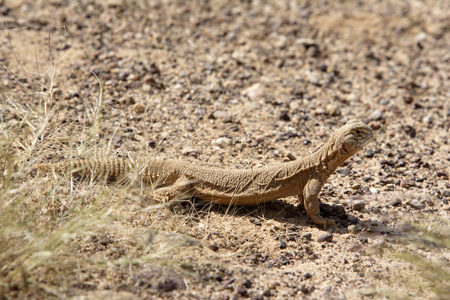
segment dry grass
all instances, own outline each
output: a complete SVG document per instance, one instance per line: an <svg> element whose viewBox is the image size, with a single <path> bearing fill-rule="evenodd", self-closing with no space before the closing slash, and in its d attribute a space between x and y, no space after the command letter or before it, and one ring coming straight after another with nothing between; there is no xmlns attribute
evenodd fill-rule
<svg viewBox="0 0 450 300"><path fill-rule="evenodd" d="M156 203L144 195L142 189L121 183L109 185L87 181L77 183L71 175L59 176L52 174L37 174L36 165L43 161L100 155L106 155L108 148L98 135L101 121L102 85L96 74L92 73L98 82L97 91L98 96L87 107L84 117L86 121L84 125L76 125L68 120L64 126L57 126L59 118L57 103L53 97L58 56L49 62L50 68L38 77L39 82L32 85L41 88L36 91L15 80L24 93L3 88L1 96L0 137L0 212L0 295L23 298L30 295L46 297L61 297L73 294L72 288L89 289L89 283L93 286L117 284L126 273L127 284L132 284L133 269L157 258L167 249L150 249L142 236L151 229L160 228L176 231L178 227L172 212L162 206L151 206ZM37 107L31 107L22 101L24 96L39 99Z"/></svg>

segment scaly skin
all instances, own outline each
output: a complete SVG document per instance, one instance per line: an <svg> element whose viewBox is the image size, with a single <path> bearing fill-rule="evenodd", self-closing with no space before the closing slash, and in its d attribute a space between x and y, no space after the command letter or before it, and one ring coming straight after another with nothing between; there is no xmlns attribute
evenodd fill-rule
<svg viewBox="0 0 450 300"><path fill-rule="evenodd" d="M195 197L203 200L226 205L253 205L298 194L299 201L304 203L305 209L315 224L322 225L335 225L333 220L321 218L320 213L319 202L317 197L327 178L346 160L355 154L372 140L373 136L372 129L360 121L353 120L337 130L325 144L317 151L309 156L286 163L275 164L261 168L241 170L237 169L226 169L201 166L174 160L150 160L146 162L137 162L126 159L98 159L76 160L70 163L44 164L38 166L38 170L44 171L50 169L62 173L70 171L74 174L93 177L123 178L133 173L140 174L141 180L152 185L158 195L166 200L180 197L184 198Z"/></svg>

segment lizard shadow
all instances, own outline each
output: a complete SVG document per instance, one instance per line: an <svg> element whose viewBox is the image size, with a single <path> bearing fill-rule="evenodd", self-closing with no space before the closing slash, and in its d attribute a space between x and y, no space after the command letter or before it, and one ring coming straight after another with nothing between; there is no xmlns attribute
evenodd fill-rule
<svg viewBox="0 0 450 300"><path fill-rule="evenodd" d="M190 205L193 205L197 211L212 211L218 214L224 215L230 215L247 218L253 223L258 226L262 225L264 221L273 220L282 224L285 224L286 228L297 229L304 228L318 228L322 230L343 234L349 232L347 227L354 224L359 233L358 236L361 243L365 243L369 237L390 235L395 236L399 234L392 228L374 220L362 221L348 211L341 205L324 203L320 203L321 216L325 218L330 218L336 222L336 226L324 228L319 226L312 222L305 210L303 204L295 204L282 200L277 200L253 206L232 206L220 205L193 199Z"/></svg>
<svg viewBox="0 0 450 300"><path fill-rule="evenodd" d="M257 225L261 225L264 220L272 220L284 224L289 227L317 227L306 213L303 204L296 204L290 203L281 199L252 206L234 206L220 205L202 201L197 199L193 199L193 205L197 210L206 211L212 211L218 214L226 215L230 215L249 218L251 222ZM335 229L329 226L325 229L329 231L335 231L338 227L346 229L349 225L358 223L360 221L355 217L346 213L344 206L334 204L320 203L321 216L325 218L330 218L335 221L337 225Z"/></svg>

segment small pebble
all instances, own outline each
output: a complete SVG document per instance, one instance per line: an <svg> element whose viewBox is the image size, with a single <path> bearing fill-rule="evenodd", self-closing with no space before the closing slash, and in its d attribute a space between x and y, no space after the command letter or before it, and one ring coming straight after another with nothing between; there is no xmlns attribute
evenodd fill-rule
<svg viewBox="0 0 450 300"><path fill-rule="evenodd" d="M184 146L181 151L181 152L183 155L187 155L191 156L196 157L200 155L202 151L202 148L197 146Z"/></svg>
<svg viewBox="0 0 450 300"><path fill-rule="evenodd" d="M414 138L416 135L417 134L415 129L411 126L407 125L406 127L405 125L405 132L412 138Z"/></svg>
<svg viewBox="0 0 450 300"><path fill-rule="evenodd" d="M230 123L232 120L231 116L228 112L217 110L212 115L212 119L214 119L222 121L224 123Z"/></svg>
<svg viewBox="0 0 450 300"><path fill-rule="evenodd" d="M333 235L331 234L326 234L319 236L317 240L319 242L331 242L333 238Z"/></svg>
<svg viewBox="0 0 450 300"><path fill-rule="evenodd" d="M216 145L220 148L223 149L230 146L232 144L232 140L230 138L226 137L221 137L211 142Z"/></svg>
<svg viewBox="0 0 450 300"><path fill-rule="evenodd" d="M374 121L379 120L382 118L383 114L383 112L379 110L376 110L372 112L368 118L370 121Z"/></svg>
<svg viewBox="0 0 450 300"><path fill-rule="evenodd" d="M290 121L290 117L287 111L282 111L280 114L279 119L283 121L287 121L286 122Z"/></svg>
<svg viewBox="0 0 450 300"><path fill-rule="evenodd" d="M351 170L348 168L344 168L340 170L340 174L343 176L347 176L351 174Z"/></svg>
<svg viewBox="0 0 450 300"><path fill-rule="evenodd" d="M242 91L241 94L251 99L249 100L256 101L262 99L265 97L265 93L263 85L259 83L257 83Z"/></svg>
<svg viewBox="0 0 450 300"><path fill-rule="evenodd" d="M182 262L181 264L181 268L185 269L186 270L193 270L194 268L193 264L188 262Z"/></svg>
<svg viewBox="0 0 450 300"><path fill-rule="evenodd" d="M310 233L304 233L302 236L303 239L311 240L312 236L312 234Z"/></svg>
<svg viewBox="0 0 450 300"><path fill-rule="evenodd" d="M427 34L424 32L420 32L415 36L414 41L419 48L422 49L423 49L427 38Z"/></svg>
<svg viewBox="0 0 450 300"><path fill-rule="evenodd" d="M146 107L145 105L140 103L136 103L132 108L133 112L137 114L141 114L145 112Z"/></svg>
<svg viewBox="0 0 450 300"><path fill-rule="evenodd" d="M401 200L399 199L395 199L391 201L386 204L386 207L393 206L397 206L401 204Z"/></svg>
<svg viewBox="0 0 450 300"><path fill-rule="evenodd" d="M146 83L144 84L143 84L142 88L143 92L147 92L146 93L150 92L152 87L151 86L151 85Z"/></svg>
<svg viewBox="0 0 450 300"><path fill-rule="evenodd" d="M376 153L372 150L371 149L367 150L365 154L364 153L365 157L370 158L372 158L375 154Z"/></svg>
<svg viewBox="0 0 450 300"><path fill-rule="evenodd" d="M207 247L213 251L218 251L219 247L215 244L211 244Z"/></svg>
<svg viewBox="0 0 450 300"><path fill-rule="evenodd" d="M350 247L349 250L349 251L354 252L358 251L362 248L361 244L357 243L356 243Z"/></svg>
<svg viewBox="0 0 450 300"><path fill-rule="evenodd" d="M297 110L299 109L301 105L301 101L297 100L293 100L295 101L291 101L289 104L289 108L292 110Z"/></svg>
<svg viewBox="0 0 450 300"><path fill-rule="evenodd" d="M358 226L354 225L349 225L347 228L350 233L355 234L359 232L359 230Z"/></svg>
<svg viewBox="0 0 450 300"><path fill-rule="evenodd" d="M280 249L285 249L286 247L286 242L284 241L280 241L279 246Z"/></svg>
<svg viewBox="0 0 450 300"><path fill-rule="evenodd" d="M366 204L366 201L362 200L358 201L357 201L353 203L352 207L353 209L358 211L363 210Z"/></svg>
<svg viewBox="0 0 450 300"><path fill-rule="evenodd" d="M339 116L341 115L341 111L339 106L335 103L327 105L326 109L330 117L331 116Z"/></svg>
<svg viewBox="0 0 450 300"><path fill-rule="evenodd" d="M247 295L247 290L244 286L240 285L241 286L238 286L236 290L239 295L243 296Z"/></svg>
<svg viewBox="0 0 450 300"><path fill-rule="evenodd" d="M446 173L442 171L437 171L439 172L436 172L437 177L442 177L447 178L448 177L447 173Z"/></svg>
<svg viewBox="0 0 450 300"><path fill-rule="evenodd" d="M358 240L362 243L368 243L368 238L364 236L358 236Z"/></svg>
<svg viewBox="0 0 450 300"><path fill-rule="evenodd" d="M376 188L372 187L368 189L370 190L369 191L373 194L377 194L378 192L378 190Z"/></svg>
<svg viewBox="0 0 450 300"><path fill-rule="evenodd" d="M348 215L347 218L349 222L350 220L350 223L355 224L357 224L359 222L358 218L352 215Z"/></svg>
<svg viewBox="0 0 450 300"><path fill-rule="evenodd" d="M417 200L412 200L409 205L413 208L416 209L421 209L425 208L425 205Z"/></svg>
<svg viewBox="0 0 450 300"><path fill-rule="evenodd" d="M268 287L271 289L274 289L278 286L280 286L280 283L278 282L273 282L271 283L270 283Z"/></svg>
<svg viewBox="0 0 450 300"><path fill-rule="evenodd" d="M252 283L249 279L245 279L244 284L243 282L243 286L247 288L251 288L252 284Z"/></svg>
<svg viewBox="0 0 450 300"><path fill-rule="evenodd" d="M225 281L223 285L224 288L226 288L233 283L234 283L235 279L233 278L230 279Z"/></svg>

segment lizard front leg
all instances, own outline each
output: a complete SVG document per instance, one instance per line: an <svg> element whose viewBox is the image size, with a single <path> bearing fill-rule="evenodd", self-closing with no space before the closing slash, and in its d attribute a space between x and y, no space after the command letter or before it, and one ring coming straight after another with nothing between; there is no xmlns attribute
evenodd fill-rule
<svg viewBox="0 0 450 300"><path fill-rule="evenodd" d="M330 219L326 219L320 216L320 210L319 201L317 197L320 192L323 185L323 182L315 178L311 178L305 186L303 190L303 195L299 195L300 201L303 198L305 208L308 214L311 218L314 223L318 225L322 225L325 227L328 225L335 225L334 221Z"/></svg>

